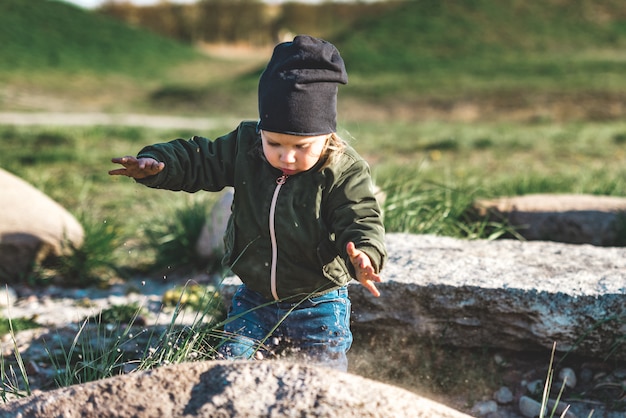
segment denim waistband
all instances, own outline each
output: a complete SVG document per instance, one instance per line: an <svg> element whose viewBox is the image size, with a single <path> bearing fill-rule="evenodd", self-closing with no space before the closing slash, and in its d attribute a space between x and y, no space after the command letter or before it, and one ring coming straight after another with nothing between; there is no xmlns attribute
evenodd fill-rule
<svg viewBox="0 0 626 418"><path fill-rule="evenodd" d="M246 296L258 305L271 304L273 301L279 308L286 308L296 306L307 300L313 300L317 301L330 300L348 297L348 291L346 286L319 293L307 295L303 294L299 296L294 296L283 300L275 301L266 298L261 294L248 288L245 284L241 284L236 293L244 292Z"/></svg>

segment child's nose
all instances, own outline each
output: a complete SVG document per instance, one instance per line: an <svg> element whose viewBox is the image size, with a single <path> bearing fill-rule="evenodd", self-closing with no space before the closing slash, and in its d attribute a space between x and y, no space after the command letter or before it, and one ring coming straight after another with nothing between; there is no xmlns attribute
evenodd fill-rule
<svg viewBox="0 0 626 418"><path fill-rule="evenodd" d="M282 153L281 158L282 161L287 163L291 163L295 162L296 158L295 157L295 150L287 150Z"/></svg>

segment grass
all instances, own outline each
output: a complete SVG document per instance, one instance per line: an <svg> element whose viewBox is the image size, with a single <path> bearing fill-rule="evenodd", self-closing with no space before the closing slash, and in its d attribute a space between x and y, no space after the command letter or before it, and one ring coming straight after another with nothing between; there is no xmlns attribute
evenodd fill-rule
<svg viewBox="0 0 626 418"><path fill-rule="evenodd" d="M68 347L63 337L54 338L46 344L48 359L55 371L55 382L58 388L97 380L137 370L146 370L166 364L194 361L213 358L223 336L222 328L225 317L219 294L214 288L194 287L179 289L180 295L172 315L170 324L164 328L159 326L148 326L141 317L145 308L136 304L113 306L83 320L77 325L75 334ZM26 364L19 351L15 336L18 331L9 319L9 333L14 343L13 360L2 358L0 364L0 397L4 402L31 394ZM187 327L177 324L184 314L190 313L187 307L193 307L193 320ZM196 297L195 303L184 298L188 296Z"/></svg>
<svg viewBox="0 0 626 418"><path fill-rule="evenodd" d="M12 319L8 317L9 332L13 346L13 351L15 358L15 364L18 369L17 373L12 364L8 364L4 358L4 352L0 353L0 397L5 403L10 400L31 395L31 391L28 374L26 370L24 359L21 356L15 335L17 331L13 327Z"/></svg>
<svg viewBox="0 0 626 418"><path fill-rule="evenodd" d="M0 338L12 332L18 332L24 330L30 329L37 328L41 326L35 319L31 318L6 318L0 315Z"/></svg>
<svg viewBox="0 0 626 418"><path fill-rule="evenodd" d="M565 378L552 407L550 415L546 415L547 414L550 401L550 396L552 388L552 384L554 379L554 372L553 365L556 348L556 342L553 346L548 369L548 373L545 382L541 400L541 406L539 418L544 418L548 416L551 418L555 416L561 398L567 382ZM565 409L562 416L564 417L569 408L569 404Z"/></svg>
<svg viewBox="0 0 626 418"><path fill-rule="evenodd" d="M132 335L129 327L125 327L120 334L101 326L96 322L96 326L92 326L90 320L85 320L80 326L69 347L65 347L62 342L59 350L53 350L47 347L48 354L56 373L56 383L58 387L65 387L75 384L79 384L106 378L123 373L122 353L119 348L122 343Z"/></svg>
<svg viewBox="0 0 626 418"><path fill-rule="evenodd" d="M398 176L388 183L383 184L382 188L388 196L383 205L386 229L389 231L450 236L473 239L495 239L507 234L515 234L514 228L507 225L505 221L491 221L486 218L480 218L473 209L473 204L477 196L478 190L473 190L450 187L444 184L440 184L416 181L410 181L410 177Z"/></svg>
<svg viewBox="0 0 626 418"><path fill-rule="evenodd" d="M539 193L584 193L623 196L626 191L622 166L626 154L618 139L626 128L621 122L591 123L543 123L530 125L526 123L470 123L430 121L412 124L397 122L374 124L361 124L346 128L355 139L351 143L372 163L378 184L399 177L408 181L441 184L471 190L476 188L482 196Z"/></svg>
<svg viewBox="0 0 626 418"><path fill-rule="evenodd" d="M542 124L530 125L523 123L463 123L431 121L417 124L398 122L365 122L344 124L342 134L371 164L379 184L401 173L408 179L435 181L460 185L475 183L483 189L498 189L507 193L559 192L565 191L615 195L624 195L622 163L626 157L621 138L626 134L626 126L623 122ZM131 128L84 128L0 127L3 144L0 166L24 178L69 208L88 209L93 214L136 219L159 213L151 204L178 199L182 194L145 189L126 178L111 178L106 173L112 166L110 157L135 153L144 145L179 137L187 137L198 132ZM233 128L225 125L220 129L201 133L212 138ZM65 138L48 143L40 139L50 137ZM86 199L94 199L88 206Z"/></svg>
<svg viewBox="0 0 626 418"><path fill-rule="evenodd" d="M65 243L66 250L61 257L51 257L43 262L40 266L36 266L35 274L29 280L39 285L52 284L74 287L107 286L111 279L117 276L121 269L116 264L116 252L121 243L122 238L117 227L109 224L105 221L101 222L92 220L86 215L82 214L78 217L85 233L83 242L79 247L70 242Z"/></svg>
<svg viewBox="0 0 626 418"><path fill-rule="evenodd" d="M159 269L188 266L187 268L197 269L206 266L207 261L200 257L195 249L203 227L207 221L211 204L211 199L201 197L197 199L188 199L178 207L174 209L173 213L163 213L157 220L152 220L144 227L147 239L146 247L155 249L155 267Z"/></svg>

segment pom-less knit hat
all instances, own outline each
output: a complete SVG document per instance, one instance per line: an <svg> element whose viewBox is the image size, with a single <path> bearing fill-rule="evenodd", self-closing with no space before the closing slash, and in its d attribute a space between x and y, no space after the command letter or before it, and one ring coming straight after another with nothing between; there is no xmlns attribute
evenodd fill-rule
<svg viewBox="0 0 626 418"><path fill-rule="evenodd" d="M338 84L347 84L348 79L343 60L335 46L328 42L308 36L301 35L295 37L293 41L282 43L277 45L267 66L260 78L258 90L258 102L260 119L259 128L267 131L297 135L322 135L336 131L336 109Z"/></svg>

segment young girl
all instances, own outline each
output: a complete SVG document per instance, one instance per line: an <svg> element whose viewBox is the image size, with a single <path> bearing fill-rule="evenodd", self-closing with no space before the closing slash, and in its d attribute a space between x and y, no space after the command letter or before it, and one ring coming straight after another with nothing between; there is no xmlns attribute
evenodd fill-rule
<svg viewBox="0 0 626 418"><path fill-rule="evenodd" d="M347 293L347 283L354 277L375 296L380 296L374 282L381 282L379 274L386 258L381 212L374 195L369 167L365 161L336 135L336 103L338 84L347 84L347 76L342 58L331 43L308 36L297 36L293 41L276 45L270 61L260 78L258 90L259 122L243 122L232 132L213 141L200 137L147 146L137 155L111 159L124 167L112 170L108 174L128 176L149 187L189 192L221 190L228 185L235 188L232 210L224 240L226 250L223 262L244 282L234 295L225 330L230 336L220 348L220 353L229 358L250 358L259 352L260 342L277 349L292 347L312 360L342 370L347 370L346 353L353 342L349 327L350 303Z"/></svg>

